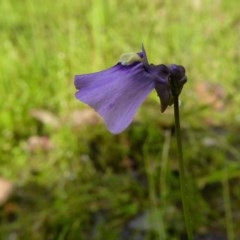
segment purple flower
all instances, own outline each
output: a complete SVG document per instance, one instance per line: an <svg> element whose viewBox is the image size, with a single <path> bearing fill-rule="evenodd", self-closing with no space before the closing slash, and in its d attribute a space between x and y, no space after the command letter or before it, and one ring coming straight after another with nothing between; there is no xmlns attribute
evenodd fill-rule
<svg viewBox="0 0 240 240"><path fill-rule="evenodd" d="M173 72L176 75L178 80L185 77L185 71L183 67L175 65L171 65L168 67L162 64L158 65L149 64L144 47L142 47L142 52L136 54L136 53L123 54L120 58L119 62L114 66L106 70L95 73L79 75L75 75L75 86L78 90L75 95L77 99L93 107L103 118L109 130L115 134L122 132L132 121L137 110L152 90L155 88L161 101L161 111L163 112L171 102L172 97L169 80Z"/></svg>

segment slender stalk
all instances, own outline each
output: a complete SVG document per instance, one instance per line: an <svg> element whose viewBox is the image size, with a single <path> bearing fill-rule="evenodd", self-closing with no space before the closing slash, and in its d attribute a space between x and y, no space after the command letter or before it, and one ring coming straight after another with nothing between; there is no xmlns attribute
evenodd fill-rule
<svg viewBox="0 0 240 240"><path fill-rule="evenodd" d="M193 239L192 226L188 203L187 198L188 194L187 187L187 183L184 168L184 164L182 148L181 135L180 126L179 107L178 95L177 94L173 96L174 106L175 127L176 136L178 151L180 176L180 181L181 195L183 207L184 218L186 230L187 232L188 240L192 240Z"/></svg>
<svg viewBox="0 0 240 240"><path fill-rule="evenodd" d="M230 189L229 188L228 172L227 171L229 170L225 170L225 172L222 183L223 187L223 195L224 203L225 213L225 217L227 232L228 240L234 240L235 238L234 232L233 219L231 205Z"/></svg>
<svg viewBox="0 0 240 240"><path fill-rule="evenodd" d="M143 149L143 158L145 163L145 167L147 176L148 187L149 191L150 207L147 217L150 224L155 227L156 225L157 236L159 240L166 240L166 233L164 219L163 221L164 212L159 208L158 203L159 202L158 197L155 181L156 180L155 175L156 171L154 166L153 168L153 162L151 161L152 159L148 157L150 152L150 149L149 149L151 141L150 136L151 136L151 132L150 132L144 144Z"/></svg>
<svg viewBox="0 0 240 240"><path fill-rule="evenodd" d="M168 158L170 146L171 134L170 130L166 130L164 135L165 138L163 146L162 155L162 159L160 169L161 169L160 176L160 187L159 189L161 193L161 201L163 205L166 204L168 188L167 187L167 179L166 175L167 175L168 162ZM165 209L165 206L162 207Z"/></svg>

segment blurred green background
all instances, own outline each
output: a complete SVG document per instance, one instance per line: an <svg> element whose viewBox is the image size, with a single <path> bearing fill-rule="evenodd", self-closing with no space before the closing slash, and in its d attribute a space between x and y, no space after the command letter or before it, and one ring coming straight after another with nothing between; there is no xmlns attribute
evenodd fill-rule
<svg viewBox="0 0 240 240"><path fill-rule="evenodd" d="M102 70L115 64L123 52L139 52L143 42L150 62L167 64L176 63L186 67L188 79L181 96L181 110L184 154L189 187L189 196L195 239L240 239L240 133L240 83L239 79L240 71L240 2L235 0L184 0L180 2L171 0L134 1L130 0L60 1L34 0L0 0L0 110L0 239L62 240L109 239L149 240L160 239L186 239L182 212L173 120L173 111L171 107L162 115L159 110L159 101L154 91L146 100L130 127L121 135L112 135L106 129L101 119L89 107L74 99L74 75Z"/></svg>

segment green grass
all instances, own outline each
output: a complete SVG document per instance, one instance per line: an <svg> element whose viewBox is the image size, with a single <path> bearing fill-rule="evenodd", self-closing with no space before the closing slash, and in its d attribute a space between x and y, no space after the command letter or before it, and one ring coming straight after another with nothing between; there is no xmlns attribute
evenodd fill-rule
<svg viewBox="0 0 240 240"><path fill-rule="evenodd" d="M58 1L2 0L0 4L0 100L1 104L0 111L0 176L14 182L15 188L12 197L5 203L0 206L0 239L68 239L72 240L85 239L137 239L140 235L145 239L179 239L184 233L183 217L180 202L180 192L177 155L174 134L170 134L173 127L173 113L172 108L162 115L159 110L159 102L154 91L143 105L137 115L136 120L123 134L115 136L109 134L102 123L80 125L81 115L76 120L72 115L78 111L85 111L88 107L78 102L74 97L75 90L73 80L75 74L93 72L113 66L123 52L140 51L143 42L150 61L154 63L181 64L187 69L188 82L181 93L181 112L184 141L183 148L191 193L191 208L195 236L216 232L232 240L240 238L239 226L240 200L239 186L240 174L240 117L239 112L240 100L239 93L240 35L239 2L234 0L210 1L182 1L178 3L172 0L155 1L106 1L102 0L90 1L62 0ZM29 139L34 136L44 136L46 141L50 141L52 147L48 149L41 145L33 149L29 147ZM129 221L141 215L145 221L127 232L126 227ZM33 116L33 110L45 110L50 122L43 120L43 111L38 118Z"/></svg>

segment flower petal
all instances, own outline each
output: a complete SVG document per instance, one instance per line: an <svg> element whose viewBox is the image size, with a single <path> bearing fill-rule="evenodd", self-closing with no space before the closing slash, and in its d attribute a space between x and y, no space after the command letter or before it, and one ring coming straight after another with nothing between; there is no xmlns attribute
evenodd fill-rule
<svg viewBox="0 0 240 240"><path fill-rule="evenodd" d="M95 73L75 76L75 87L79 90L76 94L76 98L86 103L95 109L103 118L109 130L113 133L119 133L129 126L138 108L142 103L150 92L154 89L154 77L146 71L142 62L137 62L130 65L123 65L119 63L113 67L103 71Z"/></svg>

